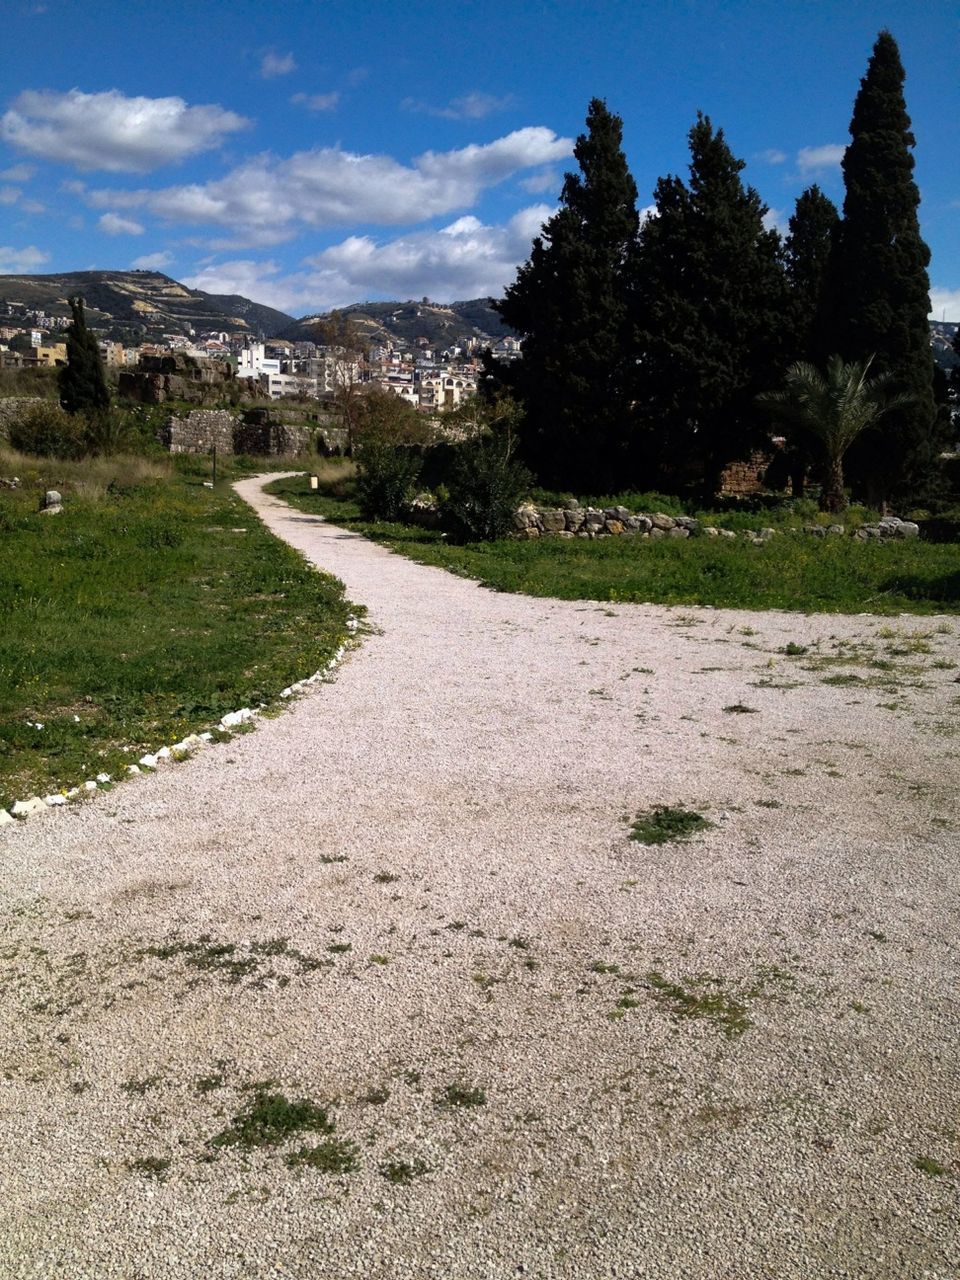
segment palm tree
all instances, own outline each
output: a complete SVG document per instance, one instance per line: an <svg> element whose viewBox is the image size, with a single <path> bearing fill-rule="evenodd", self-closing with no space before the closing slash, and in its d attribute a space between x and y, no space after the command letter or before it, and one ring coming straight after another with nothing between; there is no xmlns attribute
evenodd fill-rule
<svg viewBox="0 0 960 1280"><path fill-rule="evenodd" d="M889 393L890 374L868 377L874 355L863 361L844 362L838 354L827 360L825 373L809 362L797 362L787 370L784 390L758 395L757 403L777 418L818 438L825 454L826 476L820 506L825 511L838 512L845 508L843 458L849 447L862 431L876 424L881 417L912 402L911 395Z"/></svg>

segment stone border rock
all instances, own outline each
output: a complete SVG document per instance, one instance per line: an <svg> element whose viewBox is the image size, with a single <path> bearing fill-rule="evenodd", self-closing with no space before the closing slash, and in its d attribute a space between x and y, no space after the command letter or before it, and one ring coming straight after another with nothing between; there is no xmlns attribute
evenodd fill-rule
<svg viewBox="0 0 960 1280"><path fill-rule="evenodd" d="M253 722L270 704L262 703L255 708L244 707L225 714L214 730L189 735L177 743L162 746L141 756L138 762L127 766L126 776L131 777L156 770L166 762L183 760L212 741L216 732L229 732ZM123 779L101 773L79 785L44 797L34 796L14 802L10 810L0 809L0 826L9 825L92 794L105 786L112 786ZM314 685L329 679L346 654L347 644L341 644L323 668L283 689L279 695L279 699L290 699ZM349 615L345 624L350 637L355 637L360 625L357 616Z"/></svg>
<svg viewBox="0 0 960 1280"><path fill-rule="evenodd" d="M534 539L543 536L590 539L608 536L634 536L650 540L668 537L679 539L697 536L732 539L739 537L756 545L765 543L780 532L772 527L739 531L704 524L690 516L671 516L664 513L635 513L622 506L604 508L584 507L573 503L562 508L551 508L525 504L516 511L513 518L515 538ZM891 516L875 524L859 526L849 532L859 540L919 537L919 525ZM802 532L819 537L844 535L847 531L844 525L836 523L827 526L809 525L803 527Z"/></svg>

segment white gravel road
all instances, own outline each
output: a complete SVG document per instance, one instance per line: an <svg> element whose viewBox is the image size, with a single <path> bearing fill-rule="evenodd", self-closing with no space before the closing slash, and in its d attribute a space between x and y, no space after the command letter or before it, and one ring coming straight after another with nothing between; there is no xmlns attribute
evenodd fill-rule
<svg viewBox="0 0 960 1280"><path fill-rule="evenodd" d="M955 1280L959 1273L960 1109L958 867L960 860L960 626L957 619L845 617L559 602L506 595L410 562L265 496L254 479L237 486L275 531L343 581L374 627L335 676L257 730L83 803L0 830L0 1276L44 1280L263 1280L569 1278ZM209 1141L270 1094L325 1106L336 1133L300 1132L254 1149ZM685 842L650 847L628 840L628 820L662 803L700 811L715 825ZM353 1172L328 1172L287 1158L320 1145L319 1159L353 1155Z"/></svg>

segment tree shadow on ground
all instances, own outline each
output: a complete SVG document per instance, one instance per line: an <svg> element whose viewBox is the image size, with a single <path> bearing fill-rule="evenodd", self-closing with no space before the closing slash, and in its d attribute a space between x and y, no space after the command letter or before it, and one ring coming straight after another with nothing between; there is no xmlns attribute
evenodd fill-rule
<svg viewBox="0 0 960 1280"><path fill-rule="evenodd" d="M936 577L923 577L916 575L893 575L883 581L881 587L882 592L911 599L933 601L947 606L960 607L960 571Z"/></svg>

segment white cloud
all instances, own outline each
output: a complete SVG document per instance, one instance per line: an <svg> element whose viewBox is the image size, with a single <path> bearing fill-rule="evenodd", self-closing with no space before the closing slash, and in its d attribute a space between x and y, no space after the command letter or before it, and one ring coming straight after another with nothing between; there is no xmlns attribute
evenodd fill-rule
<svg viewBox="0 0 960 1280"><path fill-rule="evenodd" d="M7 246L0 246L0 273L7 274L17 274L31 272L40 266L49 261L50 254L33 246L29 246L23 249L17 249Z"/></svg>
<svg viewBox="0 0 960 1280"><path fill-rule="evenodd" d="M787 154L782 150L775 148L771 148L758 153L758 159L772 165L780 165L785 163L787 159Z"/></svg>
<svg viewBox="0 0 960 1280"><path fill-rule="evenodd" d="M131 264L132 269L154 270L161 271L174 262L174 256L169 251L162 251L137 257Z"/></svg>
<svg viewBox="0 0 960 1280"><path fill-rule="evenodd" d="M85 171L144 172L218 146L226 134L248 127L248 120L217 105L189 106L179 97L160 98L128 97L116 90L90 94L73 89L66 93L32 90L21 93L0 120L0 138L23 151Z"/></svg>
<svg viewBox="0 0 960 1280"><path fill-rule="evenodd" d="M36 172L36 167L25 164L19 164L0 172L0 180L16 183L19 182L26 182L32 179Z"/></svg>
<svg viewBox="0 0 960 1280"><path fill-rule="evenodd" d="M826 144L821 146L801 148L797 153L796 162L801 173L805 175L826 169L839 167L843 158L846 148L846 144Z"/></svg>
<svg viewBox="0 0 960 1280"><path fill-rule="evenodd" d="M145 229L143 225L132 219L123 218L111 211L101 216L98 223L101 230L110 235L138 235L143 234Z"/></svg>
<svg viewBox="0 0 960 1280"><path fill-rule="evenodd" d="M376 295L401 298L427 296L443 302L500 293L515 275L518 265L528 257L532 240L554 209L547 205L537 205L520 211L504 225L490 226L467 214L439 230L414 233L381 243L368 236L350 236L304 262L307 270L281 275L276 263L245 259L210 265L184 281L188 286L216 293L240 293L263 303L295 313L321 311Z"/></svg>
<svg viewBox="0 0 960 1280"><path fill-rule="evenodd" d="M24 199L22 189L13 186L0 187L0 206L16 206L19 211L23 213L33 214L44 213L47 207L40 202L32 199Z"/></svg>
<svg viewBox="0 0 960 1280"><path fill-rule="evenodd" d="M496 185L518 171L558 160L571 154L573 142L544 127L526 127L489 143L445 152L426 152L407 166L386 155L359 155L330 147L304 151L281 160L267 153L250 159L222 178L208 183L133 192L93 191L84 196L94 207L147 208L167 221L230 227L234 243L264 232L278 242L297 222L317 228L366 223L393 225L419 222L473 205L484 188Z"/></svg>
<svg viewBox="0 0 960 1280"><path fill-rule="evenodd" d="M293 54L278 55L272 52L268 52L262 57L260 72L262 78L268 79L287 75L293 72L297 65Z"/></svg>
<svg viewBox="0 0 960 1280"><path fill-rule="evenodd" d="M406 98L401 103L401 108L411 112L428 114L436 117L455 120L469 119L474 120L481 119L493 113L508 109L515 104L516 99L512 93L499 97L490 94L474 91L453 99L446 106L438 107L414 98Z"/></svg>
<svg viewBox="0 0 960 1280"><path fill-rule="evenodd" d="M762 225L766 231L775 230L782 235L786 235L789 230L788 216L784 210L773 208L769 208L762 218Z"/></svg>
<svg viewBox="0 0 960 1280"><path fill-rule="evenodd" d="M521 180L519 184L523 189L532 194L539 194L549 190L558 190L560 186L560 178L558 172L552 168L548 168Z"/></svg>
<svg viewBox="0 0 960 1280"><path fill-rule="evenodd" d="M292 95L290 100L292 104L304 106L306 109L317 112L328 112L334 110L339 103L341 96L338 90L327 93L311 95L302 92Z"/></svg>
<svg viewBox="0 0 960 1280"><path fill-rule="evenodd" d="M934 286L930 292L930 301L931 307L929 318L933 320L941 321L945 318L947 322L960 323L960 289L951 290Z"/></svg>

